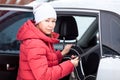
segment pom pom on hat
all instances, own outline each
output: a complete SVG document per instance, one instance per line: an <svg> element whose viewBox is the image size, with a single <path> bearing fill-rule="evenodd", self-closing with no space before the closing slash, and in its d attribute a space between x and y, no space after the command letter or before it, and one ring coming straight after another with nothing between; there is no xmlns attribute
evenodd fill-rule
<svg viewBox="0 0 120 80"><path fill-rule="evenodd" d="M34 7L33 8L33 12L35 20L36 25L37 24L41 21L48 18L55 18L56 20L57 16L56 11L54 9L49 3L43 3L38 5Z"/></svg>

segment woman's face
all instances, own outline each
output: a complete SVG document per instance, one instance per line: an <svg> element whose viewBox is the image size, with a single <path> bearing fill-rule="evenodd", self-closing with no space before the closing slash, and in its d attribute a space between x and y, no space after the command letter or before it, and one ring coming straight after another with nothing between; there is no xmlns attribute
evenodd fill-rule
<svg viewBox="0 0 120 80"><path fill-rule="evenodd" d="M50 18L46 19L38 23L37 28L41 30L44 34L49 35L52 33L55 27L56 23L56 19L54 18Z"/></svg>

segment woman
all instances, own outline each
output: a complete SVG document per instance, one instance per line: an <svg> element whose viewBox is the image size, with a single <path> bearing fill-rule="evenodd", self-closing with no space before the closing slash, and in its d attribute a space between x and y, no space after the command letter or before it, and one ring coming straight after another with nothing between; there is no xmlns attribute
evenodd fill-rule
<svg viewBox="0 0 120 80"><path fill-rule="evenodd" d="M29 20L26 22L24 24L19 30L17 35L17 39L20 40L21 43L20 48L20 56L18 73L17 80L58 80L66 76L72 72L75 66L76 67L78 64L78 58L72 59L73 60L69 60L62 62L61 61L63 56L67 54L69 51L72 45L70 44L65 46L65 47L60 53L60 50L56 51L54 50L53 45L54 44L59 42L59 40L57 39L59 35L57 33L53 32L56 22L56 17L57 19L56 13L52 6L51 5L47 3L43 3L43 4L37 6L33 8L34 18L35 16L35 21L31 20Z"/></svg>

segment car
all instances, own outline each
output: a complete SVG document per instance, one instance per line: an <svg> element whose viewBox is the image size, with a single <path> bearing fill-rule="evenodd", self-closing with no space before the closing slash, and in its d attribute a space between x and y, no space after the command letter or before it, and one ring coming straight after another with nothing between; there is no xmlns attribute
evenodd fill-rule
<svg viewBox="0 0 120 80"><path fill-rule="evenodd" d="M120 80L119 73L120 75L120 68L119 70L120 62L120 31L120 8L119 10L120 1L116 0L110 0L105 2L102 0L97 1L95 0L73 0L75 1L69 0L62 0L58 1L53 1L49 2L55 9L57 13L57 19L56 26L54 31L60 34L59 41L60 39L60 43L54 45L55 50L62 50L66 44L74 44L71 49L68 55L64 56L63 61L66 60L71 59L70 55L75 55L79 57L80 59L79 64L70 75L71 76L67 76L62 80ZM18 65L19 67L19 49L20 43L16 38L16 34L18 30L23 23L29 19L34 19L32 11L33 9L33 5L25 5L27 6L19 5L11 5L5 4L7 5L0 5L0 80L16 80Z"/></svg>

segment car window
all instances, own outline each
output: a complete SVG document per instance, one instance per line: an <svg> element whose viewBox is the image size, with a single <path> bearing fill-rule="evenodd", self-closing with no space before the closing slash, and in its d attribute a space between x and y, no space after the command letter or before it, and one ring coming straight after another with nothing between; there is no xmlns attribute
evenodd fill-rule
<svg viewBox="0 0 120 80"><path fill-rule="evenodd" d="M19 50L19 43L16 39L16 35L19 28L25 21L29 19L33 19L32 13L30 12L23 12L9 11L0 11L0 13L2 13L0 16L0 25L1 23L0 28L0 49L1 51L12 50Z"/></svg>
<svg viewBox="0 0 120 80"><path fill-rule="evenodd" d="M90 16L73 16L77 24L78 30L78 35L77 40L79 40L87 30L94 21L95 21L96 17L90 17L92 16L88 17ZM76 40L67 40L65 41L67 42L71 42L72 41L72 42ZM62 42L63 42L63 40L59 40Z"/></svg>
<svg viewBox="0 0 120 80"><path fill-rule="evenodd" d="M100 15L101 19L100 18L101 22L101 38L103 47L107 47L105 48L110 49L114 51L115 52L114 55L115 53L120 55L120 35L119 37L120 33L120 18L117 14L108 12L106 11L101 11L101 17ZM103 48L103 52L103 54L110 54L108 53L109 52L105 53L107 51L104 51L105 50L107 50Z"/></svg>
<svg viewBox="0 0 120 80"><path fill-rule="evenodd" d="M79 34L77 38L79 40L86 31L94 21L96 18L97 17L93 17L83 16L74 16L75 19L77 23L78 29Z"/></svg>
<svg viewBox="0 0 120 80"><path fill-rule="evenodd" d="M73 44L80 40L84 35L90 27L90 26L93 27L91 26L95 21L96 19L97 23L99 21L97 21L95 16L93 17L94 16L89 16L75 15L71 14L73 15L60 15L58 19L57 20L60 21L60 22L56 24L58 25L62 25L60 26L66 25L64 27L66 28L64 30L63 28L62 26L63 31L62 29L62 33L60 29L59 31L58 28L56 28L57 27L59 26L56 26L55 29L56 27L55 31L59 33L60 33L61 36L61 34L65 37L65 41L64 40L63 38L60 38L60 44L58 44L56 45L55 43L55 48L58 49L63 49L63 46L62 46L64 43L65 42L65 44L68 43L73 43ZM67 39L68 35L69 37L72 36L76 36L77 35L76 31L75 33L74 30L72 27L76 28L75 27L73 24L69 23L64 24L64 22L67 22L67 20L67 19L63 19L62 20L62 24L61 22L61 18L60 20L58 20L61 16L62 17L68 18L73 17L74 18L77 25L78 33L78 36L76 38L72 39ZM94 32L93 32L90 34L90 38L91 36ZM67 25L70 24L74 26ZM65 33L63 30L67 31ZM91 31L96 31L97 30L93 30ZM68 30L67 27L66 26L68 26ZM89 35L88 33L87 37ZM63 21L65 20L66 20L66 21Z"/></svg>

